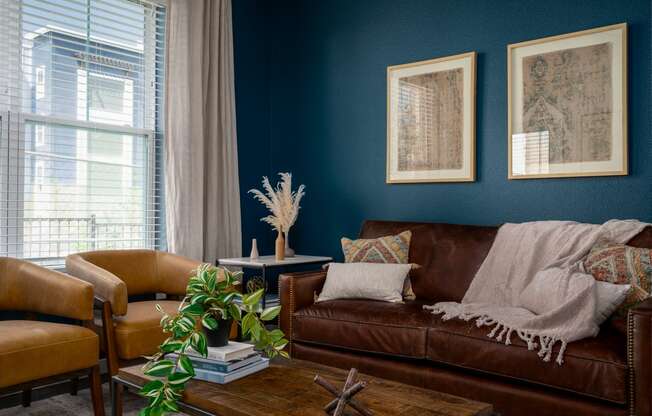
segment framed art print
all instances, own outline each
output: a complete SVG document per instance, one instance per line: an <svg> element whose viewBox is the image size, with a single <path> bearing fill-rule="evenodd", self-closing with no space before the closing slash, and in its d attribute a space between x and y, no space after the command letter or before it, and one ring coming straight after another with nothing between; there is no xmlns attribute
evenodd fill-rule
<svg viewBox="0 0 652 416"><path fill-rule="evenodd" d="M627 28L625 23L510 45L508 45L508 179L620 175L627 175Z"/></svg>
<svg viewBox="0 0 652 416"><path fill-rule="evenodd" d="M430 60L387 67L387 183L446 182L475 181L475 97L476 57L475 51L463 54Z"/></svg>

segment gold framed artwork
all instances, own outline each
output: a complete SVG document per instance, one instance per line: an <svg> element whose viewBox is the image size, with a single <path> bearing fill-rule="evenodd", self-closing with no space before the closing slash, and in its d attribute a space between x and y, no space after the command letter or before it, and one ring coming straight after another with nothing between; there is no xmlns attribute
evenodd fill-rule
<svg viewBox="0 0 652 416"><path fill-rule="evenodd" d="M467 182L475 180L475 142L476 52L471 52L458 55L387 67L387 160L386 183L445 182Z"/></svg>
<svg viewBox="0 0 652 416"><path fill-rule="evenodd" d="M508 45L508 179L627 175L627 27L625 23Z"/></svg>

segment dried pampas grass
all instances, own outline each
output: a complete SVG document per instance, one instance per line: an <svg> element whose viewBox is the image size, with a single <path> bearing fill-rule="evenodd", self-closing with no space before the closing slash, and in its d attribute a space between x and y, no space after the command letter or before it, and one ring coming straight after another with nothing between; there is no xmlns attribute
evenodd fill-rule
<svg viewBox="0 0 652 416"><path fill-rule="evenodd" d="M305 185L300 185L296 191L292 191L292 174L287 172L278 173L282 180L274 188L267 177L263 177L262 184L264 192L257 189L252 189L247 192L254 194L252 196L270 210L270 215L260 219L269 224L277 231L287 233L295 223L297 219L300 207L300 202L305 193Z"/></svg>

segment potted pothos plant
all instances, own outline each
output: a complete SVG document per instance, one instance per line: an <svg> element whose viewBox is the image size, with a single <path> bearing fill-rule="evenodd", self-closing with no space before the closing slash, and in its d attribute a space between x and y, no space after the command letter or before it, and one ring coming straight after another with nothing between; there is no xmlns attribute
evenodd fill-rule
<svg viewBox="0 0 652 416"><path fill-rule="evenodd" d="M255 348L271 358L279 355L289 359L284 349L288 342L281 329L268 330L264 323L273 319L279 314L281 306L270 307L262 310L259 305L265 290L261 289L251 293L243 294L235 290L236 283L240 281L241 272L233 273L226 269L204 264L198 268L188 282L186 294L175 315L167 315L158 304L157 308L162 314L161 325L164 331L171 335L159 346L159 352L148 359L144 369L145 374L155 378L144 385L140 392L148 401L148 405L140 411L140 416L158 416L178 411L177 401L181 399L186 383L196 375L192 362L187 353L192 350L204 357L208 355L208 346L226 345L233 320L240 325L243 338L249 339L255 344ZM174 361L164 356L170 353L177 353Z"/></svg>

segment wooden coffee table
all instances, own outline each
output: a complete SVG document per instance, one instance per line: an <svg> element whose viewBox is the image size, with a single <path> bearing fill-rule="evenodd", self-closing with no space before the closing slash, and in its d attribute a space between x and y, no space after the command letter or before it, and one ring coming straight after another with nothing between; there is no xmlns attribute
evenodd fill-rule
<svg viewBox="0 0 652 416"><path fill-rule="evenodd" d="M346 379L347 371L300 360L275 360L267 369L228 384L222 385L202 381L192 380L188 383L180 409L189 415L250 416L324 416L323 406L330 402L332 398L325 390L313 382L316 373L341 387ZM358 379L368 381L368 386L355 397L378 416L391 415L412 415L487 416L493 414L492 405L361 374ZM124 386L139 389L150 379L142 373L142 365L121 368L118 375L112 378L113 395L112 410L114 416L122 415L122 390Z"/></svg>

